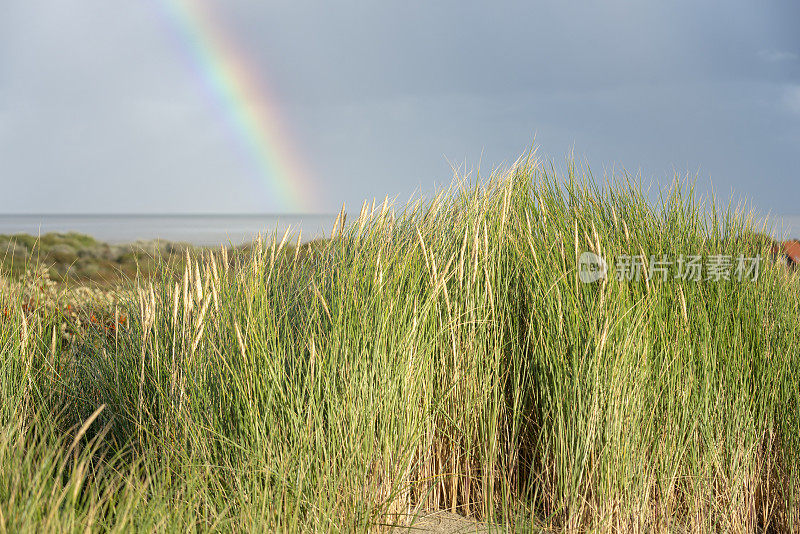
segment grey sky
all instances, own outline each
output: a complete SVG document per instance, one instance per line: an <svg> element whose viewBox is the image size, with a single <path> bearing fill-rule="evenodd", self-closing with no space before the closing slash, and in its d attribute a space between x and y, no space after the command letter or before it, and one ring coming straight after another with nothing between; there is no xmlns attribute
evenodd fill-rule
<svg viewBox="0 0 800 534"><path fill-rule="evenodd" d="M207 4L250 61L255 73L276 95L294 147L311 172L324 211L335 211L343 202L354 211L365 198L389 196L401 199L450 181L449 161L486 169L515 160L536 139L542 155L560 161L573 149L599 176L607 169L623 167L660 183L668 183L674 171L698 173L702 191L710 185L725 199L732 190L751 199L757 209L778 214L800 214L800 61L800 3L793 1L612 1L479 2L459 0L368 2L319 2L231 0L185 0ZM220 108L210 99L157 0L5 0L0 17L0 152L1 212L258 212L283 210L254 182L254 169Z"/></svg>

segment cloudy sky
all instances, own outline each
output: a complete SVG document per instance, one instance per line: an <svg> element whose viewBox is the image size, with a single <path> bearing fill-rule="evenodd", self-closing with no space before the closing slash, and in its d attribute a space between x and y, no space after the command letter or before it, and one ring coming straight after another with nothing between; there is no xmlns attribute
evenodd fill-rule
<svg viewBox="0 0 800 534"><path fill-rule="evenodd" d="M757 209L775 214L800 214L800 82L800 3L795 1L573 1L478 2L469 0L329 2L230 0L182 0L189 9L204 8L232 55L270 96L263 99L281 112L280 138L306 170L314 197L304 202L305 209L335 211L343 203L356 211L362 200L387 195L404 200L416 191L427 192L451 179L450 163L485 170L514 160L536 140L541 155L561 162L572 151L597 174L623 168L663 185L676 172L697 174L701 188L749 198ZM190 45L170 11L180 0L4 0L0 16L0 184L0 213L282 212L290 208L273 194L226 107L210 94Z"/></svg>

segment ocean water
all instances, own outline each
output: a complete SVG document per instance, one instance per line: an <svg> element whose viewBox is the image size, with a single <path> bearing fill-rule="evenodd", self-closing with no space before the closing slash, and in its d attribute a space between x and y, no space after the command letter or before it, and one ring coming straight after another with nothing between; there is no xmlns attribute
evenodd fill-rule
<svg viewBox="0 0 800 534"><path fill-rule="evenodd" d="M305 215L265 215L261 214L241 215L6 215L0 214L0 234L28 233L33 236L53 232L66 232L73 231L90 235L101 241L114 244L145 240L160 239L176 242L187 242L199 246L236 245L251 241L260 233L267 236L276 231L280 238L288 227L296 239L297 231L302 231L302 241L306 242L320 237L329 236L336 216L331 214ZM785 215L771 217L767 225L767 233L778 239L800 236L800 216Z"/></svg>
<svg viewBox="0 0 800 534"><path fill-rule="evenodd" d="M101 241L111 243L127 243L139 240L159 239L176 242L187 242L199 246L236 245L251 241L260 233L267 236L276 231L280 238L288 227L296 239L297 231L302 231L302 242L329 235L336 216L327 214L313 215L263 215L259 214L245 215L42 215L0 215L0 234L26 233L32 235L40 235L52 232L77 232L90 235Z"/></svg>

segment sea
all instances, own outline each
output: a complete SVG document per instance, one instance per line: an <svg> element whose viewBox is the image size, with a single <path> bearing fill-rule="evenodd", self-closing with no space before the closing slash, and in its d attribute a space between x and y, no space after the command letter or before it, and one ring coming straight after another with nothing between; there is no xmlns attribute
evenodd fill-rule
<svg viewBox="0 0 800 534"><path fill-rule="evenodd" d="M252 241L260 234L266 238L275 233L280 239L288 228L295 241L299 232L303 242L329 235L336 218L335 214L288 215L278 214L246 214L242 215L214 214L171 215L130 214L124 215L46 214L0 215L0 234L12 234L23 233L36 236L54 232L75 232L90 235L99 241L116 244L158 239L173 242L184 242L199 246L237 245Z"/></svg>
<svg viewBox="0 0 800 534"><path fill-rule="evenodd" d="M174 242L184 242L199 246L237 245L250 242L260 234L266 238L275 233L280 238L288 228L294 241L300 232L302 242L328 236L336 218L336 214L304 214L300 215L270 214L202 214L180 215L168 214L86 215L42 214L6 215L0 214L0 234L10 234L23 233L35 236L53 232L76 232L90 235L100 241L115 244L158 239ZM771 217L766 232L778 239L800 236L800 216L788 216Z"/></svg>

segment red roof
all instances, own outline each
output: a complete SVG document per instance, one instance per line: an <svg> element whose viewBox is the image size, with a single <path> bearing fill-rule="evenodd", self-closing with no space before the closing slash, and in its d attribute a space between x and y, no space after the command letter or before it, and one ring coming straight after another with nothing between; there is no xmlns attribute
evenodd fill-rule
<svg viewBox="0 0 800 534"><path fill-rule="evenodd" d="M781 251L787 258L790 263L796 264L800 264L800 242L794 240L781 243Z"/></svg>

